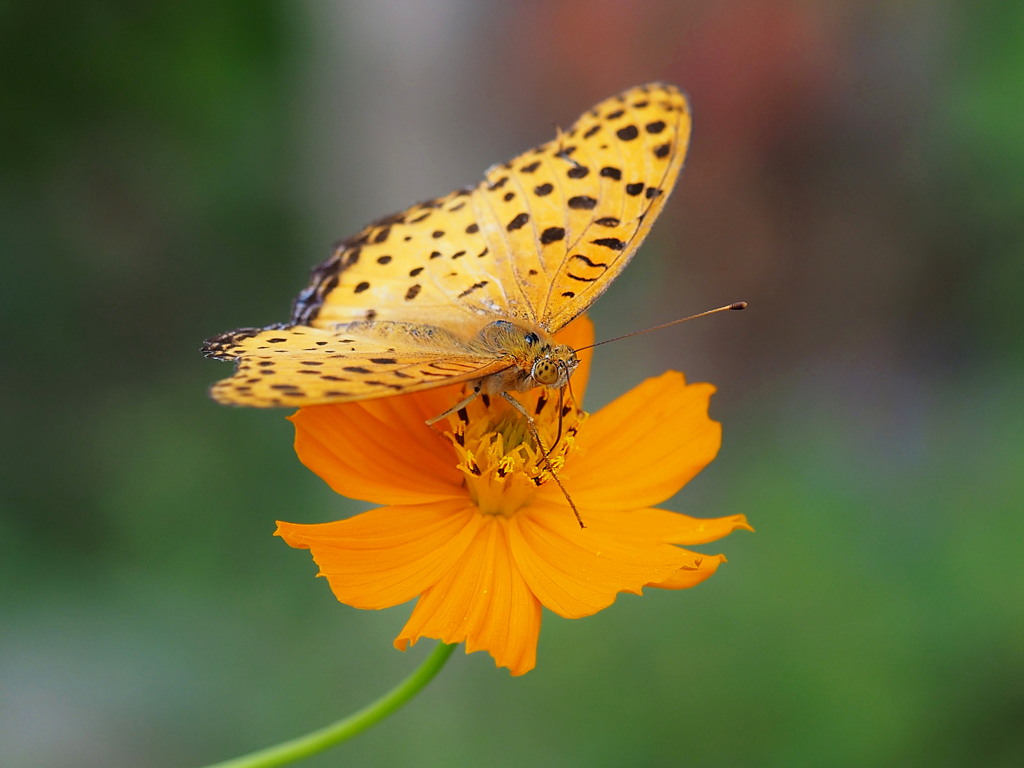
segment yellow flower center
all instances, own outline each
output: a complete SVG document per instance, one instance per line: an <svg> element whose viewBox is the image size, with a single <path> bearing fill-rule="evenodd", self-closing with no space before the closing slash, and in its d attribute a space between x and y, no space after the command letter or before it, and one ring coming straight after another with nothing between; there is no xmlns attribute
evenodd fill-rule
<svg viewBox="0 0 1024 768"><path fill-rule="evenodd" d="M458 468L464 473L467 492L482 513L511 516L530 502L541 487L551 480L551 470L558 473L565 464L566 457L575 447L575 435L586 414L567 402L562 409L561 425L559 418L559 399L557 395L545 392L523 404L533 415L534 425L541 442L539 447L525 417L501 398L494 398L480 403L480 407L474 408L475 402L461 412L450 417L451 430L445 433L455 448Z"/></svg>

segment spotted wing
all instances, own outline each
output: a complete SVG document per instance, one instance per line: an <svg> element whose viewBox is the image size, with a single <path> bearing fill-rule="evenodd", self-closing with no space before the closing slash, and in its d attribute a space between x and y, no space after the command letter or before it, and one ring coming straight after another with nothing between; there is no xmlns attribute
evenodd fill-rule
<svg viewBox="0 0 1024 768"><path fill-rule="evenodd" d="M460 339L439 328L397 324L356 324L337 332L305 326L241 329L206 340L202 351L211 358L238 362L234 374L212 385L210 395L219 403L253 407L296 407L327 403L355 401L408 393L452 383L475 380L509 367L508 359L483 356L466 347Z"/></svg>
<svg viewBox="0 0 1024 768"><path fill-rule="evenodd" d="M376 320L457 325L475 318L501 316L513 319L527 316L526 301L517 285L505 286L501 269L496 266L509 260L507 252L491 250L476 218L470 189L462 189L379 220L337 245L331 257L313 270L311 282L295 299L291 324L328 328L353 321Z"/></svg>
<svg viewBox="0 0 1024 768"><path fill-rule="evenodd" d="M489 171L485 182L473 191L472 200L476 218L491 253L510 254L497 274L508 296L525 297L529 320L553 333L586 310L628 264L658 216L680 173L690 137L691 118L686 97L674 86L656 83L630 89L595 106L559 137Z"/></svg>
<svg viewBox="0 0 1024 768"><path fill-rule="evenodd" d="M381 219L338 245L330 258L314 270L310 284L296 299L291 323L321 327L367 319L443 324L464 322L467 316L501 316L557 330L588 308L630 260L659 213L679 174L689 139L690 117L685 96L673 85L651 84L630 89L597 105L557 138L488 171L483 182Z"/></svg>

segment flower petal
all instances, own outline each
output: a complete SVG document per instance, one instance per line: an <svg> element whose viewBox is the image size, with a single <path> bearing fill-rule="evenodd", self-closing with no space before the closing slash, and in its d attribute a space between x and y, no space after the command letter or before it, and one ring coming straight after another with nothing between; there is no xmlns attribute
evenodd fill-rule
<svg viewBox="0 0 1024 768"><path fill-rule="evenodd" d="M402 651L422 637L436 638L446 643L465 642L467 654L482 649L491 654L497 666L509 668L513 675L522 675L534 667L541 620L540 604L530 591L511 557L508 538L509 520L505 517L476 515L482 524L476 527L476 536L464 553L434 586L424 592L407 623L394 642L396 647Z"/></svg>
<svg viewBox="0 0 1024 768"><path fill-rule="evenodd" d="M578 451L569 457L561 477L579 509L631 509L659 504L674 494L714 458L720 446L721 426L707 416L708 402L715 388L709 384L687 385L681 373L671 372L647 380L590 417L577 437Z"/></svg>
<svg viewBox="0 0 1024 768"><path fill-rule="evenodd" d="M680 589L692 587L700 583L710 577L726 559L724 555L706 555L690 552L691 560L687 565L679 570L669 578L659 582L650 584L649 586L667 589Z"/></svg>
<svg viewBox="0 0 1024 768"><path fill-rule="evenodd" d="M455 468L454 454L444 438L424 423L432 414L427 411L446 396L455 404L459 399L458 388L444 387L444 392L425 397L420 393L364 402L304 407L290 417L296 428L295 449L301 461L341 495L382 504L416 504L459 495L463 475Z"/></svg>
<svg viewBox="0 0 1024 768"><path fill-rule="evenodd" d="M673 544L694 545L715 541L738 529L753 530L743 514L717 518L697 518L666 510L649 508L624 511L601 510L588 508L584 514L584 521L589 526L596 526L614 533L619 538L639 537Z"/></svg>
<svg viewBox="0 0 1024 768"><path fill-rule="evenodd" d="M475 538L481 517L468 500L452 499L446 501L414 506L378 508L341 521L309 525L279 522L276 533L292 547L310 549L314 559L338 600L358 608L380 609L407 602L439 582L465 555Z"/></svg>
<svg viewBox="0 0 1024 768"><path fill-rule="evenodd" d="M602 526L598 520L587 520L587 529L581 529L564 505L539 501L519 511L510 521L510 542L514 560L533 593L545 607L566 618L577 618L590 615L610 605L619 592L640 593L643 585L665 581L680 569L693 564L690 555L677 547L654 538L635 536L625 538L618 536L616 529Z"/></svg>

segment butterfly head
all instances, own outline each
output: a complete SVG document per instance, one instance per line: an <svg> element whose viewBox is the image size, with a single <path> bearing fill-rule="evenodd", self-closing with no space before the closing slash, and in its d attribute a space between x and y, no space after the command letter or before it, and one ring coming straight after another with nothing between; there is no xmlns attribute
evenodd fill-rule
<svg viewBox="0 0 1024 768"><path fill-rule="evenodd" d="M526 363L522 368L524 372L528 372L528 380L523 389L539 385L551 388L560 388L566 385L579 363L575 350L570 346L554 344L551 338L533 331L522 331L521 339L525 353L523 357Z"/></svg>
<svg viewBox="0 0 1024 768"><path fill-rule="evenodd" d="M574 349L565 345L545 345L534 358L530 373L532 378L537 384L552 388L560 388L566 385L579 363L578 358Z"/></svg>
<svg viewBox="0 0 1024 768"><path fill-rule="evenodd" d="M481 330L476 343L490 354L503 357L512 364L507 369L489 377L489 384L483 389L491 393L506 391L527 391L537 386L560 388L566 385L579 363L575 350L571 347L554 343L552 337L542 330L531 328L505 320L491 322Z"/></svg>

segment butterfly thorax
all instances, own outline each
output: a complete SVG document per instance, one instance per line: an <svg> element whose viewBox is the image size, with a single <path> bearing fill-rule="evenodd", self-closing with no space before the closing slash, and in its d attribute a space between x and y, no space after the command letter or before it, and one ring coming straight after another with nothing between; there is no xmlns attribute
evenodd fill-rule
<svg viewBox="0 0 1024 768"><path fill-rule="evenodd" d="M488 375L481 382L481 391L488 394L496 394L507 391L527 391L537 386L560 388L566 385L579 363L575 350L569 346L556 344L550 335L541 330L528 328L508 320L498 320L490 323L481 329L473 343L480 346L482 352L506 357L511 363L507 369Z"/></svg>

